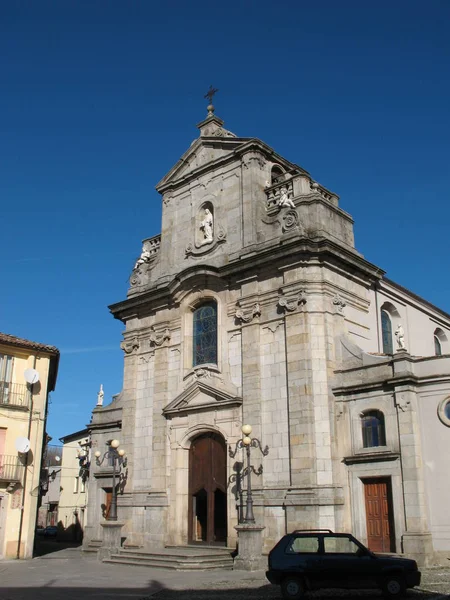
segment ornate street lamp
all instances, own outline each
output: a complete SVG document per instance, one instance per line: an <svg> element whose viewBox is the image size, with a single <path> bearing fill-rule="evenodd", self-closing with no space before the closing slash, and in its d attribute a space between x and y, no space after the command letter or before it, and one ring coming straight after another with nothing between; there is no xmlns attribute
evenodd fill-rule
<svg viewBox="0 0 450 600"><path fill-rule="evenodd" d="M263 456L266 456L269 452L269 447L266 445L264 449L263 449L260 441L256 438L251 438L252 427L248 424L242 426L241 430L243 435L243 438L237 441L234 451L229 446L229 457L234 458L239 449L245 449L247 458L247 465L242 474L242 476L247 475L247 487L246 510L244 521L246 523L255 523L255 520L253 512L253 504L251 486L251 471L258 475L262 475L262 464L257 472L254 467L250 463L250 448L252 447L259 448Z"/></svg>
<svg viewBox="0 0 450 600"><path fill-rule="evenodd" d="M100 461L101 452L97 450L95 453L96 461L97 466L101 466L106 459L108 459L108 463L113 466L112 475L112 491L110 511L106 518L109 521L117 521L117 501L116 478L116 463L120 469L122 463L125 467L126 458L124 458L126 452L122 449L118 449L120 442L116 438L107 442L108 449L104 454L102 459Z"/></svg>

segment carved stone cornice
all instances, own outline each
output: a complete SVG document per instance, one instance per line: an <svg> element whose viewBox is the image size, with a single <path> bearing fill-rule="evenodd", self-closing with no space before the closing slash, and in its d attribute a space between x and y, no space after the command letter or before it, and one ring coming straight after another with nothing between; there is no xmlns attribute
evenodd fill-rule
<svg viewBox="0 0 450 600"><path fill-rule="evenodd" d="M122 342L120 346L123 351L127 354L129 354L136 353L139 348L140 344L138 337L134 337L123 341Z"/></svg>
<svg viewBox="0 0 450 600"><path fill-rule="evenodd" d="M306 303L306 299L304 296L304 290L296 291L284 291L281 287L279 290L279 296L278 300L277 305L280 311L285 312L293 312L297 309L299 305L303 305Z"/></svg>
<svg viewBox="0 0 450 600"><path fill-rule="evenodd" d="M167 327L159 333L156 330L154 326L150 326L150 332L149 341L150 347L156 347L154 346L161 347L165 340L170 341L171 335L169 328Z"/></svg>
<svg viewBox="0 0 450 600"><path fill-rule="evenodd" d="M261 311L259 303L254 303L247 311L239 300L236 303L235 318L238 322L243 323L250 323L253 319L253 318L261 316Z"/></svg>

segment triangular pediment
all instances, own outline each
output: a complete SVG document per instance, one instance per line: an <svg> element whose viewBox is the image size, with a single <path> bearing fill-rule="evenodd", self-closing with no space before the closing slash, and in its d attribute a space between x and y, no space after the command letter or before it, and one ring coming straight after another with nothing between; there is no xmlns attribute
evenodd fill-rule
<svg viewBox="0 0 450 600"><path fill-rule="evenodd" d="M221 137L200 137L192 143L190 147L174 166L156 186L157 191L163 194L168 190L175 187L181 183L185 183L191 178L197 177L208 171L213 171L229 160L241 160L241 155L254 151L269 161L279 164L284 168L286 172L308 174L305 170L281 157L269 146L260 140L255 138Z"/></svg>
<svg viewBox="0 0 450 600"><path fill-rule="evenodd" d="M157 185L156 189L162 193L167 187L198 173L207 165L214 164L224 159L229 155L233 153L235 149L247 140L234 137L225 137L223 138L215 137L213 138L199 138L192 143L190 147L182 156L179 160Z"/></svg>
<svg viewBox="0 0 450 600"><path fill-rule="evenodd" d="M216 387L202 381L195 381L181 393L163 409L163 414L168 418L179 416L189 413L210 410L214 410L242 405L242 398L227 391Z"/></svg>

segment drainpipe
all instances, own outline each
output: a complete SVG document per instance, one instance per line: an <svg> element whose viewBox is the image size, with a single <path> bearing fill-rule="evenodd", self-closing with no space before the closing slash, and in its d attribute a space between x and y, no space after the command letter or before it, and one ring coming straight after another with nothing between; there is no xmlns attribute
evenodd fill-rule
<svg viewBox="0 0 450 600"><path fill-rule="evenodd" d="M22 535L22 531L23 527L25 498L26 494L27 473L28 459L29 455L27 451L25 460L24 471L23 490L20 516L18 540L16 558L20 560L20 550ZM29 384L30 386L30 410L28 426L28 439L31 443L31 430L32 426L33 406L33 384ZM33 367L35 370L37 361L37 357L35 354L34 358Z"/></svg>

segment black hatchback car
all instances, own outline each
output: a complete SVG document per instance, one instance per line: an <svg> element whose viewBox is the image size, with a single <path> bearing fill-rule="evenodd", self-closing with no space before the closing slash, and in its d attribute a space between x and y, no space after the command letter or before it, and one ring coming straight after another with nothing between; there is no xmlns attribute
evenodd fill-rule
<svg viewBox="0 0 450 600"><path fill-rule="evenodd" d="M328 588L353 589L381 589L385 596L391 599L401 598L407 589L420 584L421 574L414 560L394 556L374 554L350 534L334 533L330 530L317 530L311 531L297 530L284 536L269 553L269 566L266 576L271 583L281 585L282 596L287 600L299 600L306 591Z"/></svg>

